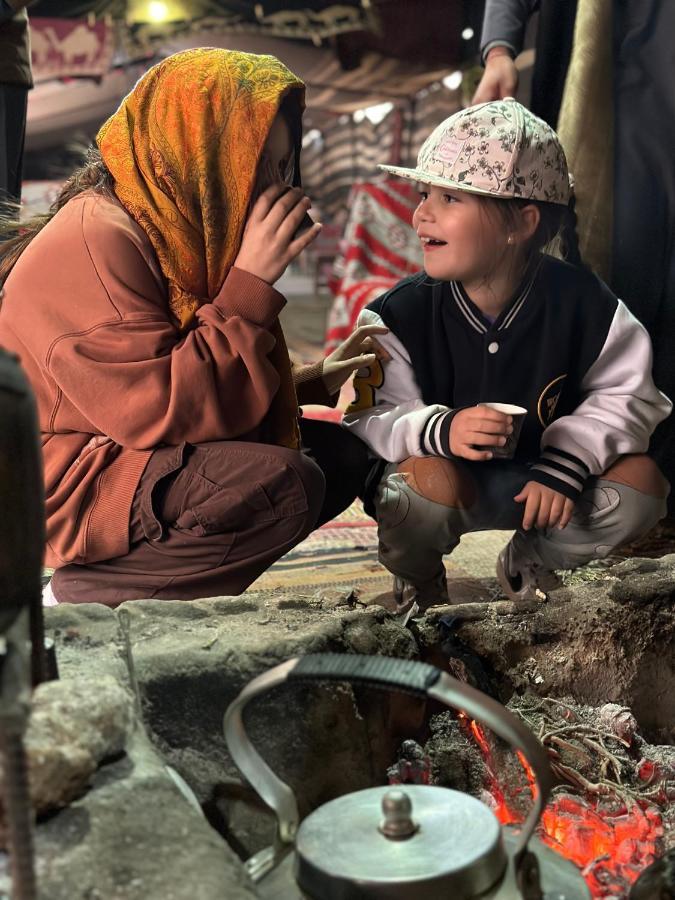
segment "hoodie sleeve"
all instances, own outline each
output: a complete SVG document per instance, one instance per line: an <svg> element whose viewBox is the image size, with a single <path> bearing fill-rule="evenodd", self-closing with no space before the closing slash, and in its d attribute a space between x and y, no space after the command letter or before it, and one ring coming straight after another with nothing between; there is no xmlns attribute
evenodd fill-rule
<svg viewBox="0 0 675 900"><path fill-rule="evenodd" d="M152 250L133 222L110 207L85 200L70 213L67 227L72 229L71 243L77 234L72 220L79 211L79 235L70 248L70 266L52 266L53 302L44 311L53 340L45 350L44 366L63 396L95 430L127 448L142 450L162 444L194 443L235 438L255 429L267 412L279 386L279 375L268 357L276 341L271 331L285 302L283 296L252 274L232 268L216 298L198 308L194 326L184 334L177 329L169 313L165 289ZM56 409L52 428L69 427Z"/></svg>
<svg viewBox="0 0 675 900"><path fill-rule="evenodd" d="M371 366L357 371L354 381L355 399L346 411L342 424L365 442L375 454L390 462L398 462L408 457L432 454L449 456L449 425L452 413L447 406L436 404L425 404L415 377L408 352L398 338L391 332L378 336L378 340L392 357L384 362L377 361ZM372 310L366 309L360 313L357 325L375 324L385 325L380 316Z"/></svg>
<svg viewBox="0 0 675 900"><path fill-rule="evenodd" d="M575 500L583 488L587 477L601 475L623 454L646 453L653 429L671 413L672 402L656 388L652 376L652 345L647 331L620 300L601 353L588 370L581 383L584 398L572 414L559 418L546 428L542 436L542 454L531 470L533 479Z"/></svg>

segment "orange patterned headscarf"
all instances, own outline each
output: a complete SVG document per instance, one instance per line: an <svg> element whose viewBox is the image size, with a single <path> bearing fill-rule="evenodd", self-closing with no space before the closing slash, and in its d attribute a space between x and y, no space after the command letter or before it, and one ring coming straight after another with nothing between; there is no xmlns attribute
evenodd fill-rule
<svg viewBox="0 0 675 900"><path fill-rule="evenodd" d="M189 325L199 304L215 298L239 249L245 219L260 154L283 97L293 88L304 93L304 85L275 57L205 48L176 53L147 71L99 132L97 142L104 161L114 179L116 196L150 238L169 286L171 309L182 330Z"/></svg>
<svg viewBox="0 0 675 900"><path fill-rule="evenodd" d="M217 295L238 253L260 155L283 98L292 90L298 93L298 109L304 107L304 85L276 57L202 47L172 55L147 71L98 133L97 142L104 161L113 176L115 195L151 241L168 284L170 310L181 332L191 328L197 308ZM286 347L280 325L273 329L277 344L270 358L280 374L281 384L272 417L287 434L277 434L275 442L297 446L297 408Z"/></svg>

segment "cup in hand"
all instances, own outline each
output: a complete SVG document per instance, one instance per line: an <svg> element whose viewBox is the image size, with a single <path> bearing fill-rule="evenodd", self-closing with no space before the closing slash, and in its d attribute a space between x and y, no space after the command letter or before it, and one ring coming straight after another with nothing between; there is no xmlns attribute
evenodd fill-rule
<svg viewBox="0 0 675 900"><path fill-rule="evenodd" d="M512 417L512 426L513 430L511 434L506 436L506 442L504 446L493 446L480 448L490 450L494 458L507 459L513 458L527 411L525 408L515 405L497 402L483 402L482 405Z"/></svg>

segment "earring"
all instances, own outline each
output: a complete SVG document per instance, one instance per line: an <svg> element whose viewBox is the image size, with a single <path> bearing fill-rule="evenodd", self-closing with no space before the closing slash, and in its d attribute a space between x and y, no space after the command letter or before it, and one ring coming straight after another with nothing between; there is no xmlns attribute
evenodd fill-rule
<svg viewBox="0 0 675 900"><path fill-rule="evenodd" d="M507 240L507 244L511 245L512 244L514 243L514 238L512 234L509 234Z"/></svg>

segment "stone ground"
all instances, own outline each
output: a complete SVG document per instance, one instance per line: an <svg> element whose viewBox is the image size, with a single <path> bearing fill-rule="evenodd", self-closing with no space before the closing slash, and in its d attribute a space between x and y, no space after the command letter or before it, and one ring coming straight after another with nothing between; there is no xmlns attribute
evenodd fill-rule
<svg viewBox="0 0 675 900"><path fill-rule="evenodd" d="M350 592L326 591L304 596L276 590L190 602L135 601L113 611L95 603L46 609L46 630L56 641L61 690L75 692L85 684L96 697L104 695L98 685L111 677L136 699L141 716L124 749L103 762L68 807L41 817L37 832L38 863L44 900L237 900L255 896L239 861L272 842L274 822L253 789L243 782L226 750L221 723L228 704L251 679L290 657L319 652L374 654L434 662L506 701L515 694L574 698L592 706L611 701L631 707L645 736L653 742L675 741L675 675L672 649L675 636L675 554L658 560L632 559L613 566L604 564L579 573L545 602L516 604L500 599L486 545L472 548L481 575L473 579L477 592L467 601L433 609L426 617L404 628L379 605L362 606ZM332 797L382 782L403 739L423 740L432 706L407 695L319 684L278 688L255 703L246 715L246 727L267 763L297 792L301 816ZM206 813L206 819L178 789L167 765L185 780Z"/></svg>

